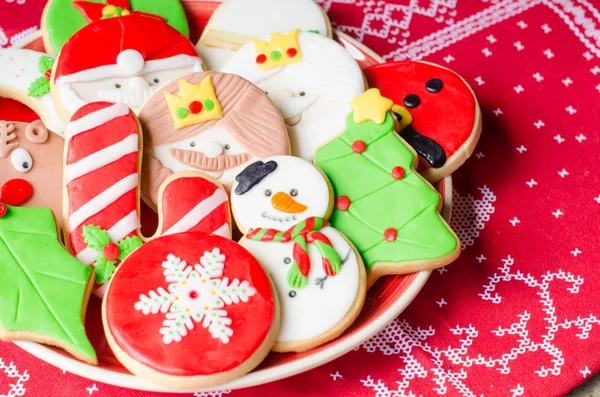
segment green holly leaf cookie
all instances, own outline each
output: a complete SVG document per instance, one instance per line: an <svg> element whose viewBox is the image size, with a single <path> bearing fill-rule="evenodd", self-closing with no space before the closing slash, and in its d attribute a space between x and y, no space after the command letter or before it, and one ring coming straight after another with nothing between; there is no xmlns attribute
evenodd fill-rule
<svg viewBox="0 0 600 397"><path fill-rule="evenodd" d="M129 255L143 244L142 240L139 237L135 236L133 237L129 237L119 242L118 246L120 250L120 254L118 260L121 262L125 260Z"/></svg>
<svg viewBox="0 0 600 397"><path fill-rule="evenodd" d="M94 264L94 271L96 275L96 284L102 285L109 281L116 269L116 265L117 261L115 260L107 260L103 257L99 257Z"/></svg>
<svg viewBox="0 0 600 397"><path fill-rule="evenodd" d="M106 231L102 230L100 227L92 225L88 225L83 227L83 232L82 232L84 240L88 247L92 248L98 251L102 252L103 247L107 244L111 242L111 240Z"/></svg>
<svg viewBox="0 0 600 397"><path fill-rule="evenodd" d="M44 74L49 70L51 69L54 63L54 59L48 56L44 56L40 58L39 65L39 69L40 73Z"/></svg>
<svg viewBox="0 0 600 397"><path fill-rule="evenodd" d="M65 250L59 241L55 221L51 210L47 208L31 208L6 206L9 212L0 219L0 340L18 340L24 337L63 348L76 357L89 363L97 363L96 354L86 335L82 315L85 311L89 292L88 286L92 281L93 277L91 268L82 264Z"/></svg>
<svg viewBox="0 0 600 397"><path fill-rule="evenodd" d="M49 81L43 76L37 79L31 83L29 87L27 92L28 96L36 98L48 94L50 91L50 85Z"/></svg>

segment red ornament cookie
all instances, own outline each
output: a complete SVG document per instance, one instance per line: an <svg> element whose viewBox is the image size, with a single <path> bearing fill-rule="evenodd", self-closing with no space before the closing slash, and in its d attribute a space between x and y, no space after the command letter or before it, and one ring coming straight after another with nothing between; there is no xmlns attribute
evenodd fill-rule
<svg viewBox="0 0 600 397"><path fill-rule="evenodd" d="M187 388L209 387L235 379L250 371L264 359L273 345L279 330L279 311L276 295L268 277L258 262L239 244L219 236L197 233L182 233L159 238L147 243L128 257L117 270L109 286L103 305L103 323L109 344L116 356L126 368L136 375L166 387Z"/></svg>
<svg viewBox="0 0 600 397"><path fill-rule="evenodd" d="M481 134L481 112L476 98L471 88L460 76L448 69L431 63L408 61L400 61L373 66L364 71L370 86L379 88L383 96L392 99L397 106L393 109L401 122L400 135L416 150L420 157L420 165L419 170L424 177L434 184L455 171L471 156Z"/></svg>

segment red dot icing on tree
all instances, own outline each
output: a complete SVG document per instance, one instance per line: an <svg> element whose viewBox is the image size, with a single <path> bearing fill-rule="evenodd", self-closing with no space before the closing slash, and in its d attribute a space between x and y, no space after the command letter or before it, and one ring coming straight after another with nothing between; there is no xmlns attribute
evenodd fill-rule
<svg viewBox="0 0 600 397"><path fill-rule="evenodd" d="M352 145L352 150L356 153L363 153L366 149L366 143L360 140L356 140Z"/></svg>
<svg viewBox="0 0 600 397"><path fill-rule="evenodd" d="M404 178L405 173L404 168L400 167L402 166L397 166L392 169L392 175L394 179L399 180L403 178Z"/></svg>
<svg viewBox="0 0 600 397"><path fill-rule="evenodd" d="M262 64L266 62L267 60L267 58L265 54L261 54L257 56L256 61L257 64Z"/></svg>
<svg viewBox="0 0 600 397"><path fill-rule="evenodd" d="M287 53L288 57L292 58L296 56L298 51L294 48L289 48L287 51Z"/></svg>
<svg viewBox="0 0 600 397"><path fill-rule="evenodd" d="M111 243L106 244L103 248L102 253L105 259L110 260L118 260L120 252L119 248L116 244L111 242Z"/></svg>
<svg viewBox="0 0 600 397"><path fill-rule="evenodd" d="M349 197L345 196L341 196L336 199L336 208L341 211L347 211L349 208L351 203Z"/></svg>
<svg viewBox="0 0 600 397"><path fill-rule="evenodd" d="M203 106L201 102L197 101L194 101L190 103L189 108L190 113L195 114L197 114L201 112L203 108Z"/></svg>
<svg viewBox="0 0 600 397"><path fill-rule="evenodd" d="M33 192L31 185L26 181L22 179L13 179L6 182L0 189L0 201L8 205L14 206L18 206L22 204L30 198Z"/></svg>
<svg viewBox="0 0 600 397"><path fill-rule="evenodd" d="M397 237L397 233L396 229L392 228L389 228L384 231L384 238L389 242L393 242L395 241Z"/></svg>
<svg viewBox="0 0 600 397"><path fill-rule="evenodd" d="M0 203L0 218L4 217L7 213L8 212L7 208L4 204Z"/></svg>

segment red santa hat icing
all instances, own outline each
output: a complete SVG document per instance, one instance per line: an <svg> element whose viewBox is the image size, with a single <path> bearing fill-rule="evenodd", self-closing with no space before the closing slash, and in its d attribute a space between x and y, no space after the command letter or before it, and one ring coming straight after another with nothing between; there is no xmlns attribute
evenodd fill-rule
<svg viewBox="0 0 600 397"><path fill-rule="evenodd" d="M92 81L110 77L125 77L160 70L183 67L202 63L192 43L178 31L162 21L138 14L128 16L105 19L91 23L77 32L74 36L65 43L59 58L54 80L57 87L77 82Z"/></svg>

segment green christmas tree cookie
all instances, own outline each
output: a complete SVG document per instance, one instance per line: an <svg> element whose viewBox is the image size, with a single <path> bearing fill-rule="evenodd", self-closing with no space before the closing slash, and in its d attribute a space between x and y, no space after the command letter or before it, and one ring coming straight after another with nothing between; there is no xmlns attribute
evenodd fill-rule
<svg viewBox="0 0 600 397"><path fill-rule="evenodd" d="M86 335L83 319L93 280L93 272L91 268L82 264L67 252L59 241L55 221L51 210L46 208L20 208L6 205L7 212L0 219L0 339L7 341L18 340L29 340L61 347L82 361L93 364L97 363L96 354Z"/></svg>
<svg viewBox="0 0 600 397"><path fill-rule="evenodd" d="M390 111L394 102L381 96L378 89L371 89L352 102L353 112L347 117L347 128L343 133L317 150L314 163L330 178L336 197L336 208L330 220L331 225L347 236L355 245L362 256L369 275L369 286L379 277L386 274L401 274L445 266L457 258L460 252L460 242L454 233L439 214L441 198L437 191L416 172L417 157L413 150L394 132L395 120Z"/></svg>

